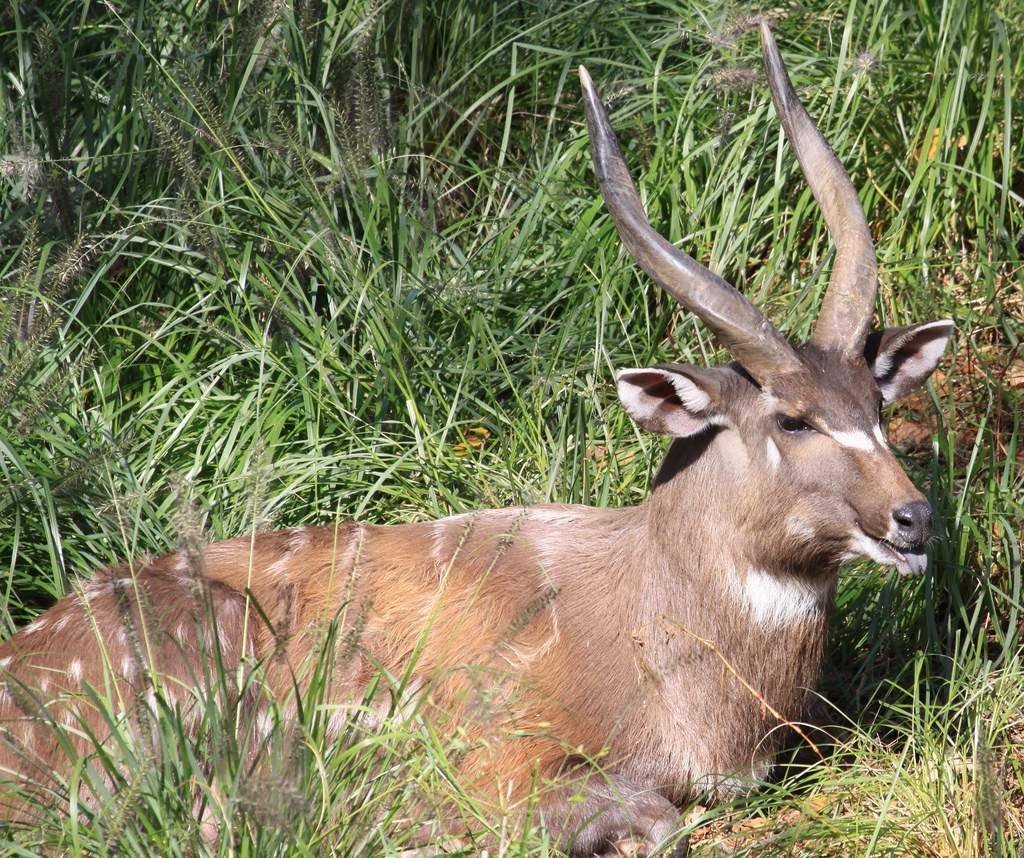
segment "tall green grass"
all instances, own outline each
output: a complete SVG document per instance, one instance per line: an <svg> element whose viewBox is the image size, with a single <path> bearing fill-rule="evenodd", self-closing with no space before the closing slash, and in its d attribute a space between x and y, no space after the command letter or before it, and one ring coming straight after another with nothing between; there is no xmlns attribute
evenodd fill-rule
<svg viewBox="0 0 1024 858"><path fill-rule="evenodd" d="M832 245L769 106L746 5L705 2L272 2L190 4L161 0L110 3L57 0L0 10L0 418L2 622L9 633L97 566L178 543L183 492L194 500L206 539L350 516L386 524L496 505L554 500L618 506L642 499L661 444L636 433L613 400L612 368L669 359L703 362L722 358L705 330L650 286L622 252L590 171L574 68L585 62L607 101L655 225L752 296L792 338L806 337L827 280ZM1021 478L1022 323L1024 18L1014 2L810 2L778 13L778 40L800 94L855 179L878 243L884 324L954 317L959 333L941 378L893 423L913 478L928 489L939 516L929 575L911 582L858 566L842 579L820 715L835 739L825 760L785 767L777 783L741 803L691 811L695 847L742 853L1012 855L1024 837ZM130 738L101 751L81 775L120 798L70 816L40 806L40 825L5 833L11 853L132 854L341 854L394 852L414 842L404 816L413 793L476 811L449 776L450 753L423 724L402 719L327 748L315 700L292 734L279 727L275 741L302 749L258 782L214 707L197 740L166 704L154 722L164 749L161 767L142 765ZM545 853L546 838L479 817L477 825L513 854ZM214 824L215 842L202 842L195 800ZM205 741L223 744L216 773L200 753Z"/></svg>

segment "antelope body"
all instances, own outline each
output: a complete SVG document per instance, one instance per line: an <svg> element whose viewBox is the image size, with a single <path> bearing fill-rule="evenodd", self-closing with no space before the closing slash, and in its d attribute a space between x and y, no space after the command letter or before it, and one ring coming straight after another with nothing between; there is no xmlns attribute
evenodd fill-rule
<svg viewBox="0 0 1024 858"><path fill-rule="evenodd" d="M244 537L104 571L1 646L0 718L8 740L0 746L0 766L11 783L45 782L88 746L61 747L47 719L71 724L91 719L81 689L111 687L128 700L145 689L146 675L162 674L166 694L185 708L214 650L229 675L244 658L261 664L271 693L287 701L332 621L354 653L332 667L330 694L337 733L375 674L401 677L411 662L411 680L393 685L380 704L384 710L417 696L424 715L473 739L460 768L466 784L498 804L515 802L538 776L553 785L542 793L541 816L566 851L590 854L626 837L651 850L678 826L677 803L698 790L746 790L767 774L787 721L799 719L818 675L838 568L848 558L865 556L907 572L923 572L931 509L898 465L879 426L879 408L924 381L940 357L952 327L947 320L868 334L877 286L874 253L863 212L849 178L797 100L767 26L761 25L766 67L776 108L838 247L830 287L811 342L794 347L740 293L659 236L648 224L601 103L585 70L580 69L596 173L625 247L651 277L710 327L737 361L714 369L673 364L618 372L619 398L638 425L675 438L644 505L622 509L548 505L478 512L433 522L384 527L347 523ZM251 700L246 729L258 734L266 725L260 698ZM585 761L600 759L600 774Z"/></svg>

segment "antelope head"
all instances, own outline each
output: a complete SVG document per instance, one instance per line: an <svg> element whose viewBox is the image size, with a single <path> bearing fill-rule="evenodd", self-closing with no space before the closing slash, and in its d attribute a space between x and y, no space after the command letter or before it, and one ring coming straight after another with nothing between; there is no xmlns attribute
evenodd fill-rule
<svg viewBox="0 0 1024 858"><path fill-rule="evenodd" d="M744 466L745 508L760 539L750 540L749 559L763 568L835 569L841 560L863 556L907 574L925 571L924 547L931 530L931 507L907 477L889 447L880 422L880 409L920 385L933 370L954 327L946 320L870 332L877 285L877 265L868 224L849 176L798 100L767 24L761 23L761 36L766 72L776 110L836 246L835 264L811 340L793 345L737 290L663 238L649 224L604 108L585 69L580 70L594 166L603 197L627 251L654 281L705 322L736 360L728 366L710 368L672 364L618 372L618 397L639 427L677 438L655 485L671 482L673 464L693 445L706 445L709 433L730 436L730 447Z"/></svg>

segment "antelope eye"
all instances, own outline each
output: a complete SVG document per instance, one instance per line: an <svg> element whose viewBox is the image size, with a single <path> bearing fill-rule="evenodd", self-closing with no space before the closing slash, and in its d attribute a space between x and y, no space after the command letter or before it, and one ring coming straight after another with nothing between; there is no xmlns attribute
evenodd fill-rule
<svg viewBox="0 0 1024 858"><path fill-rule="evenodd" d="M803 420L782 414L779 414L776 419L779 429L785 433L792 434L815 431L813 427Z"/></svg>

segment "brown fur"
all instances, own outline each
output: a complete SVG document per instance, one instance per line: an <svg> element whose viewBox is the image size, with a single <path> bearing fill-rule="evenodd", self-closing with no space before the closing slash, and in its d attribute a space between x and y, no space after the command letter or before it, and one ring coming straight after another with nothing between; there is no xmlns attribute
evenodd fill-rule
<svg viewBox="0 0 1024 858"><path fill-rule="evenodd" d="M872 454L825 447L828 439L808 439L786 451L787 479L774 482L763 450L773 430L775 409L738 367L720 369L722 426L673 443L648 503L623 510L554 505L473 513L433 522L381 527L351 523L294 529L211 544L196 557L182 551L137 566L105 570L0 647L7 669L0 711L10 742L0 748L2 770L45 786L48 772L63 772L88 741L61 750L40 717L79 719L102 739L105 726L82 699L84 687L110 688L128 716L146 698L148 667L153 664L171 700L186 708L216 645L229 675L243 654L262 663L272 694L287 702L296 677L301 684L330 623L339 622L338 645L350 654L335 661L331 701L353 704L380 667L397 677L412 660L425 711L444 729L479 739L461 761L463 779L479 793L504 806L522 796L534 780L585 773L580 761L597 759L615 779L613 792L643 819L646 812L663 831L667 812L650 794L678 801L700 788L737 789L764 774L783 735L779 721L798 720L817 677L825 638L828 608L848 524L834 509L869 465L873 476L870 506L887 511L909 484L887 450ZM760 623L735 589L757 570L821 594L821 602L790 622ZM855 398L835 399L819 391L811 373L778 386L787 407L820 409L835 423L862 420L865 407ZM556 791L546 806L546 822L569 838L578 812ZM805 513L814 538L786 531L786 514ZM588 791L594 801L612 802L607 782ZM605 835L596 830L579 842L594 845Z"/></svg>

